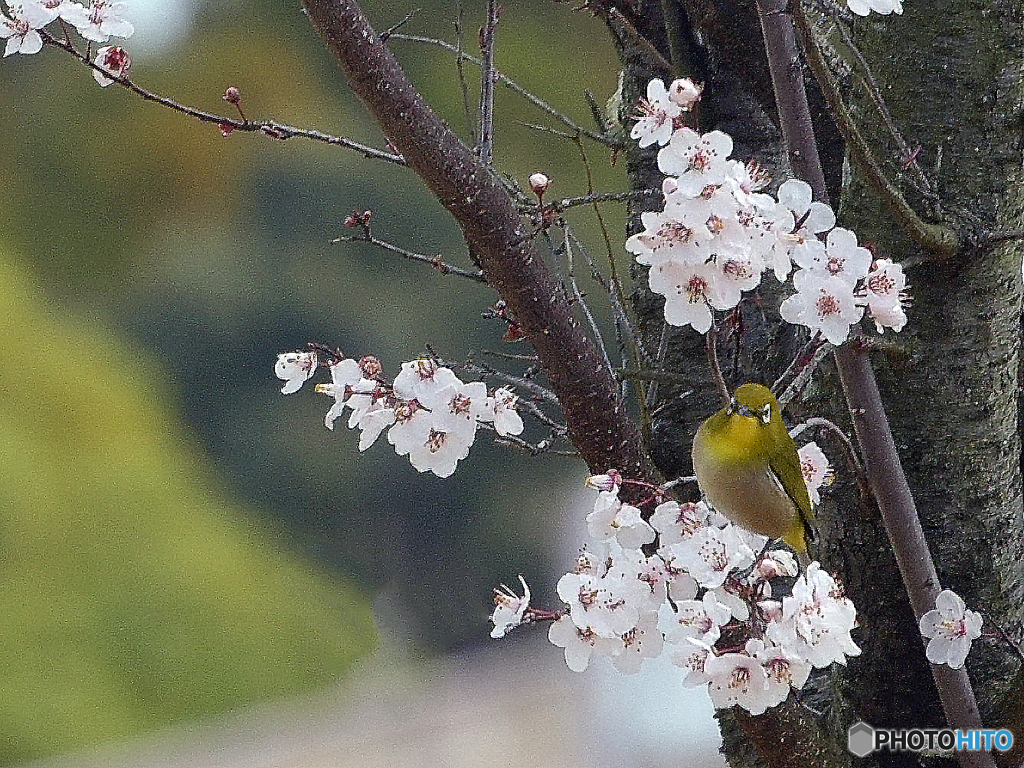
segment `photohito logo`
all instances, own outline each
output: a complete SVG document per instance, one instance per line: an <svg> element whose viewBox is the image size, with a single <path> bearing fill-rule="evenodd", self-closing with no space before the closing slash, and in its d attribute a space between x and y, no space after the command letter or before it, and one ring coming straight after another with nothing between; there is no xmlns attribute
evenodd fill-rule
<svg viewBox="0 0 1024 768"><path fill-rule="evenodd" d="M981 729L964 731L960 730L933 728L901 729L877 729L860 720L848 729L848 750L852 755L863 758L876 750L926 752L935 752L1009 750L1013 743L1013 735L1009 730Z"/></svg>

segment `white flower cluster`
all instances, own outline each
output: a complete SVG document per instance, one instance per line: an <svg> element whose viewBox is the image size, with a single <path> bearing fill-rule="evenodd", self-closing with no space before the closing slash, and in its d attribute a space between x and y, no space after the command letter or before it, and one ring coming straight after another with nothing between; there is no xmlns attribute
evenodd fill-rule
<svg viewBox="0 0 1024 768"><path fill-rule="evenodd" d="M390 385L381 378L381 367L376 358L366 357L359 361L347 357L328 364L332 382L317 384L316 391L334 397L335 401L325 417L325 425L330 429L346 407L350 409L348 427L360 429L359 451L365 450L388 428L387 438L399 455L406 455L419 472L430 471L440 477L449 477L459 461L467 456L480 423L491 424L498 436L519 435L525 426L515 408L518 397L508 388L499 388L490 396L483 382L464 383L448 368L428 358L404 363L401 372ZM278 355L274 374L286 382L281 392L288 394L295 392L314 374L320 363L316 351L299 351Z"/></svg>
<svg viewBox="0 0 1024 768"><path fill-rule="evenodd" d="M804 685L812 667L824 667L861 653L849 635L855 623L855 609L829 574L814 561L796 580L790 596L773 598L771 578L797 575L796 561L787 550L763 551L768 539L745 531L712 512L704 503L662 502L645 522L638 508L620 501L621 476L612 472L587 480L600 493L586 521L595 543L579 554L574 569L559 580L556 592L568 608L557 614L530 608L530 590L520 575L524 593L521 598L506 587L496 591L492 637L500 637L526 620L554 619L547 637L563 650L567 665L574 671L584 671L594 654L607 656L622 673L637 673L644 659L665 655L684 672L683 685L707 685L715 707L741 706L758 715ZM813 442L800 450L805 479L814 494L830 474L826 458Z"/></svg>
<svg viewBox="0 0 1024 768"><path fill-rule="evenodd" d="M6 38L5 57L15 53L34 54L42 50L43 42L39 30L59 19L75 28L82 37L91 42L107 42L111 36L129 38L134 32L134 26L120 15L125 3L108 0L90 0L84 4L70 0L21 0L17 2L6 1L8 7L5 15L0 15L0 38ZM121 77L130 67L130 58L125 50L117 45L98 48L94 64L115 77ZM104 87L114 81L95 69L92 75Z"/></svg>
<svg viewBox="0 0 1024 768"><path fill-rule="evenodd" d="M684 671L684 685L707 685L716 708L738 705L757 715L785 700L791 691L802 688L812 667L824 667L861 653L849 635L855 624L855 609L829 574L814 561L796 581L790 596L774 599L769 579L781 575L795 576L796 563L787 551L770 551L758 558L767 540L729 523L718 524L704 503L662 502L645 523L637 508L619 501L617 486L601 493L587 524L599 538L595 546L581 553L574 569L559 580L556 591L569 608L549 629L549 641L563 648L568 667L581 672L595 653L608 656L622 673L638 672L643 660L665 654ZM658 549L648 556L640 547L653 542L658 535Z"/></svg>
<svg viewBox="0 0 1024 768"><path fill-rule="evenodd" d="M811 200L811 189L804 181L790 180L782 184L776 198L762 192L770 177L754 163L745 165L731 158L732 138L720 130L701 135L685 126L666 132L663 125L654 131L652 117L637 123L640 144L659 142L658 167L667 176L663 182L664 210L641 213L642 231L628 238L625 245L639 263L649 266L648 280L651 290L665 297L665 321L676 326L688 325L705 334L712 325L712 309L727 310L738 305L742 292L754 289L770 266L779 282L787 280L794 265L799 268L792 277L797 293L784 301L780 311L784 319L822 333L832 344L841 344L866 310L880 332L887 327L899 332L905 323L906 280L900 266L886 259L873 260L869 250L858 246L855 233L837 226L831 207ZM660 80L652 81L645 104L666 89Z"/></svg>

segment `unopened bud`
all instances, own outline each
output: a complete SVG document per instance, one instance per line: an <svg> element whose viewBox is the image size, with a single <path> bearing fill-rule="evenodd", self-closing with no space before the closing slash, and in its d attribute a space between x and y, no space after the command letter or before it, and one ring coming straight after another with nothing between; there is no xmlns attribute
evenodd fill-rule
<svg viewBox="0 0 1024 768"><path fill-rule="evenodd" d="M222 98L229 103L237 105L241 100L241 95L239 89L236 87L232 86L227 88Z"/></svg>
<svg viewBox="0 0 1024 768"><path fill-rule="evenodd" d="M345 225L351 228L364 228L368 227L372 216L372 212L369 209L362 212L354 211L345 217L344 222Z"/></svg>
<svg viewBox="0 0 1024 768"><path fill-rule="evenodd" d="M99 49L94 62L102 71L93 70L93 75L97 82L104 87L115 81L112 79L125 77L131 65L131 57L123 47L117 46L108 46Z"/></svg>
<svg viewBox="0 0 1024 768"><path fill-rule="evenodd" d="M542 198L551 183L549 178L543 173L538 172L533 174L529 178L529 184L531 189L538 198Z"/></svg>
<svg viewBox="0 0 1024 768"><path fill-rule="evenodd" d="M672 82L668 89L669 99L684 110L690 110L700 99L704 87L703 82L699 84L688 78L681 78Z"/></svg>
<svg viewBox="0 0 1024 768"><path fill-rule="evenodd" d="M608 492L616 489L621 483L622 476L616 469L610 469L607 473L588 477L586 481L586 485L596 490Z"/></svg>

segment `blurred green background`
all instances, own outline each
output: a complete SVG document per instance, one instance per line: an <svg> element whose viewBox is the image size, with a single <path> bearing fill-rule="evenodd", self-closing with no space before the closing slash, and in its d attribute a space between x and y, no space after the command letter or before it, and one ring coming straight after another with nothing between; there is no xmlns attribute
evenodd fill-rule
<svg viewBox="0 0 1024 768"><path fill-rule="evenodd" d="M484 349L524 350L501 343L502 326L479 317L496 299L492 292L356 244L331 245L349 211L371 209L376 236L469 267L457 228L408 171L326 145L220 131L132 96L116 85L101 90L87 71L58 50L0 61L0 331L5 359L0 416L0 762L6 765L330 683L377 645L372 602L395 640L428 654L486 639L491 586L522 573L544 574L568 484L579 482L585 469L573 459L529 458L480 440L448 481L417 473L383 441L359 455L356 433L321 426L329 400L308 390L283 398L271 370L276 354L320 340L355 356L377 354L391 373L430 346L453 362ZM140 6L132 77L146 88L203 109L230 114L221 96L229 84L240 88L247 116L315 128L383 148L384 141L346 85L295 2L236 0L183 6L184 35L160 47ZM593 126L582 94L589 88L602 104L616 88L617 69L607 33L595 19L552 0L506 3L499 33L500 70L589 128ZM577 146L524 124L559 125L499 86L495 161L520 184L537 169L552 176L557 197L585 193L585 172ZM397 40L392 45L427 98L465 136L465 119L453 56L440 50ZM401 31L453 39L453 3L427 1ZM586 153L599 191L622 189L625 179L607 149L588 143ZM405 18L407 4L367 1L363 7L380 30ZM605 260L590 212L572 214L597 256ZM466 1L466 30L472 50L485 3ZM605 209L612 242L621 242L622 212ZM469 66L474 95L479 74Z"/></svg>

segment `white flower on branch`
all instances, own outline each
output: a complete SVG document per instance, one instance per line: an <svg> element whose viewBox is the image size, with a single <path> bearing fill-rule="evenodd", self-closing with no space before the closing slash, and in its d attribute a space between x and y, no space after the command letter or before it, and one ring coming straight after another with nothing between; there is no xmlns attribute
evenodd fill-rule
<svg viewBox="0 0 1024 768"><path fill-rule="evenodd" d="M107 0L92 0L87 8L73 3L68 3L68 13L62 13L63 18L73 24L83 38L96 42L106 42L111 36L129 38L134 32L134 26L121 15L124 3Z"/></svg>
<svg viewBox="0 0 1024 768"><path fill-rule="evenodd" d="M42 49L43 41L37 30L56 19L58 14L35 0L27 0L27 2L10 6L8 12L11 18L0 15L0 38L7 38L4 57L17 53L26 54L38 53Z"/></svg>
<svg viewBox="0 0 1024 768"><path fill-rule="evenodd" d="M114 77L121 77L125 75L131 66L131 57L125 49L119 46L109 46L98 49L94 63L106 72ZM100 86L104 87L116 81L94 68L93 76Z"/></svg>
<svg viewBox="0 0 1024 768"><path fill-rule="evenodd" d="M275 375L286 382L281 391L284 394L290 394L299 390L304 382L308 380L316 371L318 364L316 352L308 352L296 351L292 352L279 354L275 366Z"/></svg>
<svg viewBox="0 0 1024 768"><path fill-rule="evenodd" d="M847 4L850 10L854 13L861 16L866 16L873 12L883 15L888 15L892 13L903 14L903 9L901 0L847 0Z"/></svg>
<svg viewBox="0 0 1024 768"><path fill-rule="evenodd" d="M522 624L531 598L531 593L528 585L523 576L519 575L519 580L523 589L523 596L518 596L508 587L503 584L494 590L495 594L494 598L495 608L490 617L493 627L490 634L491 638L500 638L505 636L508 632Z"/></svg>
<svg viewBox="0 0 1024 768"><path fill-rule="evenodd" d="M941 591L936 598L936 608L928 611L922 615L919 621L920 632L926 638L930 638L926 650L926 656L932 664L946 664L955 669L962 668L969 652L973 641L981 636L982 618L979 613L966 608L963 599L951 590L946 589Z"/></svg>

